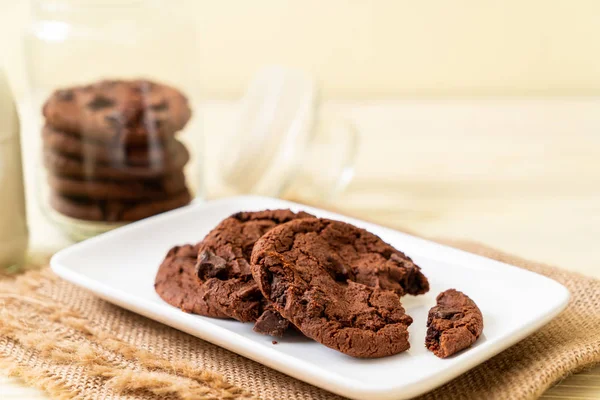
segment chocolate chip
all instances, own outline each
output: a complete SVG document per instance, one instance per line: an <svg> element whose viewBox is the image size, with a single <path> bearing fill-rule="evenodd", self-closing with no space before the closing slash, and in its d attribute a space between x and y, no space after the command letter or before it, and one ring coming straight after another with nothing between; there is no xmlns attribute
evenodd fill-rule
<svg viewBox="0 0 600 400"><path fill-rule="evenodd" d="M228 277L227 261L221 257L218 256L210 250L206 250L200 254L196 268L196 275L203 281L213 277L221 280L226 280Z"/></svg>
<svg viewBox="0 0 600 400"><path fill-rule="evenodd" d="M66 89L68 90L61 90L57 91L56 96L60 101L72 101L74 98L74 94L72 90Z"/></svg>
<svg viewBox="0 0 600 400"><path fill-rule="evenodd" d="M244 221L248 219L244 218L244 217L246 214L242 212L238 212L232 215L231 214L231 218L237 219L239 221Z"/></svg>
<svg viewBox="0 0 600 400"><path fill-rule="evenodd" d="M288 329L289 325L289 321L285 320L278 312L271 310L267 310L258 318L254 326L253 330L258 333L279 337L283 336L284 332Z"/></svg>
<svg viewBox="0 0 600 400"><path fill-rule="evenodd" d="M274 345L278 344L278 342L274 340L272 342L273 346Z"/></svg>
<svg viewBox="0 0 600 400"><path fill-rule="evenodd" d="M87 104L87 107L95 111L98 110L110 107L111 107L116 103L111 99L101 95L97 95L92 101Z"/></svg>
<svg viewBox="0 0 600 400"><path fill-rule="evenodd" d="M250 299L254 299L259 300L263 297L256 283L252 283L254 284L248 286L244 286L243 288L236 292L236 294L239 298Z"/></svg>
<svg viewBox="0 0 600 400"><path fill-rule="evenodd" d="M433 314L435 318L448 319L450 319L456 315L462 313L462 310L458 309L437 309L439 310L435 310Z"/></svg>
<svg viewBox="0 0 600 400"><path fill-rule="evenodd" d="M168 110L169 106L168 102L166 100L162 100L161 102L155 104L151 104L149 107L151 110L156 111L164 111Z"/></svg>

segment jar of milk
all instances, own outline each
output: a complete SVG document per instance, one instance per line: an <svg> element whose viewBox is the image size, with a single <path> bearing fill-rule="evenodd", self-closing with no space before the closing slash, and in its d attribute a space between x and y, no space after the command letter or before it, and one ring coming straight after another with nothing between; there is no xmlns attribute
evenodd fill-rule
<svg viewBox="0 0 600 400"><path fill-rule="evenodd" d="M24 261L28 240L28 233L26 221L26 217L20 141L20 125L12 95L6 78L1 60L0 61L0 189L0 270L14 270L20 267Z"/></svg>

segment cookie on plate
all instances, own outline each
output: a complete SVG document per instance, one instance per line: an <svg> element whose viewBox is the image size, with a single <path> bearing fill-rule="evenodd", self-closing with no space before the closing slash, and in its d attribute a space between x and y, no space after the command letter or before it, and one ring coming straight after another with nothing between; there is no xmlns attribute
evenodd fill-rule
<svg viewBox="0 0 600 400"><path fill-rule="evenodd" d="M124 145L142 145L166 140L184 127L190 118L191 112L187 98L175 88L146 80L104 80L89 85L67 88L55 91L43 106L43 114L48 124L57 129L101 142Z"/></svg>
<svg viewBox="0 0 600 400"><path fill-rule="evenodd" d="M349 224L332 220L311 218L292 221L274 228L261 237L256 243L252 252L252 273L263 295L283 317L290 321L305 335L327 346L354 357L369 358L383 357L399 353L409 348L407 327L412 323L412 318L406 314L398 296L406 293L417 294L426 292L429 288L428 281L417 266L405 255L372 233Z"/></svg>
<svg viewBox="0 0 600 400"><path fill-rule="evenodd" d="M428 328L425 343L426 347L436 355L441 358L446 358L464 349L469 347L478 339L482 332L483 328L483 317L481 312L473 300L463 293L454 289L450 289L439 294L436 299L437 305L431 308L428 315L427 326Z"/></svg>
<svg viewBox="0 0 600 400"><path fill-rule="evenodd" d="M190 203L192 197L187 189L182 192L165 199L138 202L110 200L98 201L80 198L69 197L54 193L50 197L50 205L58 212L69 217L91 221L122 222L130 222L135 221L184 206Z"/></svg>
<svg viewBox="0 0 600 400"><path fill-rule="evenodd" d="M264 299L252 277L250 259L254 244L261 236L276 226L292 220L314 217L306 212L295 213L289 210L267 210L256 212L242 212L235 214L219 223L203 240L199 247L198 260L196 267L196 273L206 296L206 302L231 318L244 322L256 322L255 331L280 337L287 328L288 324ZM212 316L211 310L205 310L201 315Z"/></svg>

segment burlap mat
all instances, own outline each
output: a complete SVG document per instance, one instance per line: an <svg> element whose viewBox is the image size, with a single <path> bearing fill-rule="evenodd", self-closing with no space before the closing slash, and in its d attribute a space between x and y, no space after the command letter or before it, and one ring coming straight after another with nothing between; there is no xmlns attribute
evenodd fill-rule
<svg viewBox="0 0 600 400"><path fill-rule="evenodd" d="M267 399L334 399L339 397L289 377L218 347L107 303L57 277L47 269L25 273L16 279L0 280L0 368L23 379L29 384L43 389L55 398L147 399L153 398L210 399L240 399L253 397ZM600 281L522 259L472 243L452 243L457 247L534 271L552 278L567 286L573 295L566 311L536 333L476 368L423 397L423 399L510 399L535 398L560 379L570 374L600 362Z"/></svg>

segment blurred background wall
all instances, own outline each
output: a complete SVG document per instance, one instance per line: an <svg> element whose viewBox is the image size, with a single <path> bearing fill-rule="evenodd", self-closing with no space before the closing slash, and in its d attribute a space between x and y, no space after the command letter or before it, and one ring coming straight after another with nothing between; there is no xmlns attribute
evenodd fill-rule
<svg viewBox="0 0 600 400"><path fill-rule="evenodd" d="M311 70L324 82L325 95L331 98L342 99L430 96L582 95L600 94L600 0L371 0L254 0L171 0L171 7L188 7L196 26L197 48L198 82L206 98L229 98L238 96L250 76L264 63L279 63ZM4 18L0 30L0 56L7 60L9 73L18 94L25 91L20 32L27 18L27 1L0 0L0 12Z"/></svg>
<svg viewBox="0 0 600 400"><path fill-rule="evenodd" d="M362 139L356 160L356 175L346 193L336 200L342 211L400 228L407 227L423 234L473 238L537 259L582 270L591 265L599 275L600 252L594 251L600 227L600 164L598 160L600 117L600 0L226 0L163 0L165 4L187 14L193 23L175 28L188 32L190 40L169 40L164 33L174 26L167 19L159 31L164 38L154 48L191 53L196 87L184 88L196 100L208 99L197 112L206 154L202 156L207 182L219 166L218 142L236 118L229 99L238 98L252 75L264 64L277 63L313 71L323 84L326 98L324 113L342 115L356 124ZM16 94L22 98L26 91L21 34L27 22L29 0L0 0L0 57L5 60ZM74 67L53 64L50 56L37 71L57 81L71 82ZM112 61L110 56L90 45L86 52L65 50L93 66ZM38 130L25 131L23 144L39 138ZM166 57L147 59L148 65L157 69ZM73 2L128 2L141 0L67 0Z"/></svg>

